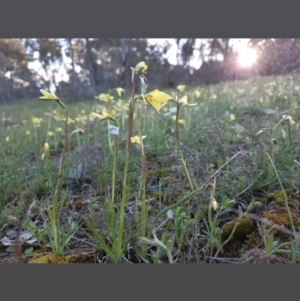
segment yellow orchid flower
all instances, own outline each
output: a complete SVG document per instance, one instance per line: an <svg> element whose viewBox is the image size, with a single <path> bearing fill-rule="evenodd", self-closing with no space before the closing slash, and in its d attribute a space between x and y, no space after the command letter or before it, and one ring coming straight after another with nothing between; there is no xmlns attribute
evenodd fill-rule
<svg viewBox="0 0 300 301"><path fill-rule="evenodd" d="M59 105L63 107L66 111L66 108L62 101L56 96L54 92L50 92L52 93L45 91L47 90L40 89L40 92L44 95L40 97L39 96L39 100L53 101L57 101Z"/></svg>
<svg viewBox="0 0 300 301"><path fill-rule="evenodd" d="M218 207L218 204L216 200L214 198L211 202L211 207L212 207L214 211L216 211Z"/></svg>
<svg viewBox="0 0 300 301"><path fill-rule="evenodd" d="M135 71L135 73L140 74L146 74L148 69L148 67L143 60L142 62L138 63L134 69Z"/></svg>
<svg viewBox="0 0 300 301"><path fill-rule="evenodd" d="M201 96L201 92L197 90L195 90L194 93L195 97L198 98Z"/></svg>
<svg viewBox="0 0 300 301"><path fill-rule="evenodd" d="M103 93L99 95L98 98L98 99L106 102L113 99L113 97L108 94L103 94Z"/></svg>
<svg viewBox="0 0 300 301"><path fill-rule="evenodd" d="M85 131L83 129L79 128L76 126L76 129L70 134L73 134L78 133L79 135L83 135Z"/></svg>
<svg viewBox="0 0 300 301"><path fill-rule="evenodd" d="M230 114L229 117L230 121L234 121L236 119L235 114Z"/></svg>
<svg viewBox="0 0 300 301"><path fill-rule="evenodd" d="M188 103L187 98L188 100L187 96L184 96L178 101L181 106L187 105L188 106L195 106L196 104L197 103L189 104Z"/></svg>
<svg viewBox="0 0 300 301"><path fill-rule="evenodd" d="M49 148L49 143L46 142L46 144L45 142L43 147L46 152Z"/></svg>
<svg viewBox="0 0 300 301"><path fill-rule="evenodd" d="M71 118L69 116L68 120L68 124L71 124L76 122Z"/></svg>
<svg viewBox="0 0 300 301"><path fill-rule="evenodd" d="M131 142L140 146L141 146L141 144L140 137L138 136L134 136L136 137L132 137L130 138ZM143 139L147 136L142 136L142 140Z"/></svg>
<svg viewBox="0 0 300 301"><path fill-rule="evenodd" d="M42 118L34 117L33 116L32 121L34 124L39 124L42 123L40 122L44 120Z"/></svg>
<svg viewBox="0 0 300 301"><path fill-rule="evenodd" d="M183 119L178 119L178 123L180 124L184 124L185 122L185 120ZM176 121L176 116L172 116L172 119Z"/></svg>
<svg viewBox="0 0 300 301"><path fill-rule="evenodd" d="M117 92L118 96L121 96L124 91L124 89L120 87L119 87L115 89Z"/></svg>
<svg viewBox="0 0 300 301"><path fill-rule="evenodd" d="M84 134L84 130L80 128L79 129L76 125L76 129L74 131L73 130L69 136L69 140L71 137L71 136L78 133L79 135L83 135Z"/></svg>
<svg viewBox="0 0 300 301"><path fill-rule="evenodd" d="M40 88L40 92L44 95L38 98L41 100L53 100L57 101L60 99L54 94L56 93L52 92L50 93L45 90L41 89Z"/></svg>
<svg viewBox="0 0 300 301"><path fill-rule="evenodd" d="M178 85L176 89L180 91L181 92L183 92L185 90L186 86L184 85Z"/></svg>
<svg viewBox="0 0 300 301"><path fill-rule="evenodd" d="M167 101L172 99L173 98L169 95L156 89L156 90L153 91L145 95L144 98L147 102L155 111L159 113L159 111L167 102Z"/></svg>
<svg viewBox="0 0 300 301"><path fill-rule="evenodd" d="M187 103L187 96L183 96L179 101L180 104L182 105L186 105Z"/></svg>
<svg viewBox="0 0 300 301"><path fill-rule="evenodd" d="M114 114L109 114L108 112L104 111L102 111L102 115L98 114L94 112L93 111L90 115L90 117L95 118L97 118L101 120L102 122L102 120L111 119L113 115Z"/></svg>
<svg viewBox="0 0 300 301"><path fill-rule="evenodd" d="M295 121L291 118L293 117L289 116L284 115L283 118L289 122L289 124L295 124Z"/></svg>

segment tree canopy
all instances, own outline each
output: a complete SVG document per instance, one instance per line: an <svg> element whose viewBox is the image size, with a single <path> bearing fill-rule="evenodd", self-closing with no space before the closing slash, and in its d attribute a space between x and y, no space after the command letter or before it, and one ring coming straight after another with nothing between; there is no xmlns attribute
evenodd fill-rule
<svg viewBox="0 0 300 301"><path fill-rule="evenodd" d="M145 61L150 68L147 77L153 88L162 88L175 87L179 84L193 84L197 85L215 83L222 81L243 79L256 75L274 75L298 72L300 65L300 39L249 39L248 46L255 48L258 55L257 61L254 67L247 69L240 68L236 62L238 54L231 39L207 39L183 38L173 39L176 50L175 64L171 64L168 55L171 45L166 39L159 43L150 43L148 39L75 38L59 39L51 38L40 38L36 39L0 39L0 101L7 101L22 98L36 97L39 88L54 90L62 96L69 96L75 99L86 97L93 97L111 88L120 87L127 89L130 85L130 67L134 66L141 61ZM197 67L191 63L198 61Z"/></svg>

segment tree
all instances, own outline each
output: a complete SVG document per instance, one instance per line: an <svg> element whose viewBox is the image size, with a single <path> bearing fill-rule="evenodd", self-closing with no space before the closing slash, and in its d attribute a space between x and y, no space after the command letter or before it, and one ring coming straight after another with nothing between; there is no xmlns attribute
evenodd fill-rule
<svg viewBox="0 0 300 301"><path fill-rule="evenodd" d="M285 74L296 71L299 71L300 67L300 39L251 39L251 45L257 49L258 53L258 64L259 68L258 71L260 75L269 75L273 74L277 75L281 74Z"/></svg>
<svg viewBox="0 0 300 301"><path fill-rule="evenodd" d="M35 84L32 80L31 74L28 68L28 60L20 39L0 39L0 98L3 100L9 100L20 97L23 97L30 94L30 89Z"/></svg>

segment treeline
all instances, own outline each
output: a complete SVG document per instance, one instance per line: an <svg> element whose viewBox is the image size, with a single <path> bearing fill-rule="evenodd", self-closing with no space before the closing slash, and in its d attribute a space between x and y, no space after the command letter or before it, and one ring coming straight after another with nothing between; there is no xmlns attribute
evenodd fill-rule
<svg viewBox="0 0 300 301"><path fill-rule="evenodd" d="M179 84L197 85L215 83L222 81L245 79L254 75L276 75L299 71L300 65L300 39L250 39L248 43L250 47L254 47L258 54L258 60L253 68L241 68L237 63L238 54L235 49L231 39L175 39L177 52L176 56L177 64L171 65L166 56L171 45L167 43L152 44L146 39L94 39L84 38L52 39L46 38L44 39L0 39L0 101L7 101L16 99L37 97L39 88L51 90L55 89L58 94L76 99L92 97L111 88L119 87L126 88L130 87L130 67L134 67L137 62L145 61L149 67L149 72L147 77L152 88L164 88L175 87ZM191 61L196 59L200 60L200 68L196 69L191 65Z"/></svg>

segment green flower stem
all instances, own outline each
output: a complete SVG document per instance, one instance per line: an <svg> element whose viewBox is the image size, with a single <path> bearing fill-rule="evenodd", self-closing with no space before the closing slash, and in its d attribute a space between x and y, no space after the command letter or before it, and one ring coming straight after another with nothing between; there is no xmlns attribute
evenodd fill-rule
<svg viewBox="0 0 300 301"><path fill-rule="evenodd" d="M117 250L117 258L120 262L121 260L123 251L122 248L123 229L124 225L125 206L127 193L127 175L129 159L130 150L130 146L131 142L130 139L132 135L133 117L134 112L135 94L135 89L134 72L132 72L132 97L129 106L128 130L127 133L126 150L125 157L124 172L123 179L122 192L122 196L120 208L119 223L118 233Z"/></svg>
<svg viewBox="0 0 300 301"><path fill-rule="evenodd" d="M111 204L111 208L113 211L114 213L114 209L115 193L115 187L116 171L117 159L117 155L119 147L119 146L122 141L120 143L119 140L119 134L115 140L114 144L113 161L112 179L112 189ZM120 128L119 123L115 120L116 123L119 128Z"/></svg>
<svg viewBox="0 0 300 301"><path fill-rule="evenodd" d="M212 221L212 201L214 201L214 198L216 186L216 179L214 176L214 182L211 188L210 189L210 199L208 209L208 219L209 225L211 232L214 228L214 225Z"/></svg>
<svg viewBox="0 0 300 301"><path fill-rule="evenodd" d="M65 157L66 152L68 147L68 111L69 110L65 109L66 112L65 127L64 145L60 160L59 170L58 177L55 189L55 191L53 199L54 200L53 203L56 202L57 196L60 186L62 180L63 172L63 168Z"/></svg>
<svg viewBox="0 0 300 301"><path fill-rule="evenodd" d="M277 127L278 126L286 119L284 118L282 118L273 128L273 132Z"/></svg>
<svg viewBox="0 0 300 301"><path fill-rule="evenodd" d="M291 128L289 120L288 122L288 132L289 142L290 146L293 144L291 136Z"/></svg>
<svg viewBox="0 0 300 301"><path fill-rule="evenodd" d="M141 237L145 237L146 231L146 227L147 223L146 222L147 218L146 205L146 157L145 155L143 142L142 135L142 117L143 115L141 111L139 113L140 121L139 132L141 144L141 156L142 160L141 164L142 184L142 194L141 215L141 229L139 235ZM141 246L142 256L144 256L145 257L147 252L147 248L146 244Z"/></svg>
<svg viewBox="0 0 300 301"><path fill-rule="evenodd" d="M59 236L59 232L60 228L59 224L59 220L57 217L57 197L58 193L61 183L63 175L63 169L66 151L67 151L68 143L68 111L65 107L63 104L63 106L65 109L66 115L65 124L65 128L64 145L60 161L58 177L52 202L52 207L51 209L49 205L48 212L48 216L51 223L51 228L52 226L54 245L53 243L54 251L57 255L61 255L62 251L63 251L61 247Z"/></svg>
<svg viewBox="0 0 300 301"><path fill-rule="evenodd" d="M111 141L110 126L110 119L108 119L107 127L108 131L108 142L109 148L111 153L113 153L113 150Z"/></svg>
<svg viewBox="0 0 300 301"><path fill-rule="evenodd" d="M180 105L177 101L176 121L176 138L178 151L180 155L181 159L186 175L188 179L189 183L191 189L194 190L194 188L186 165L186 162L183 156L181 147L180 143L179 132L179 121L178 123L179 117Z"/></svg>
<svg viewBox="0 0 300 301"><path fill-rule="evenodd" d="M110 203L111 207L110 212L111 216L110 220L110 227L113 232L113 237L115 237L114 232L115 232L114 230L115 212L114 208L115 196L115 189L116 171L118 146L119 146L118 142L118 138L117 137L114 144L113 155L113 160L112 179L112 188L111 201Z"/></svg>

